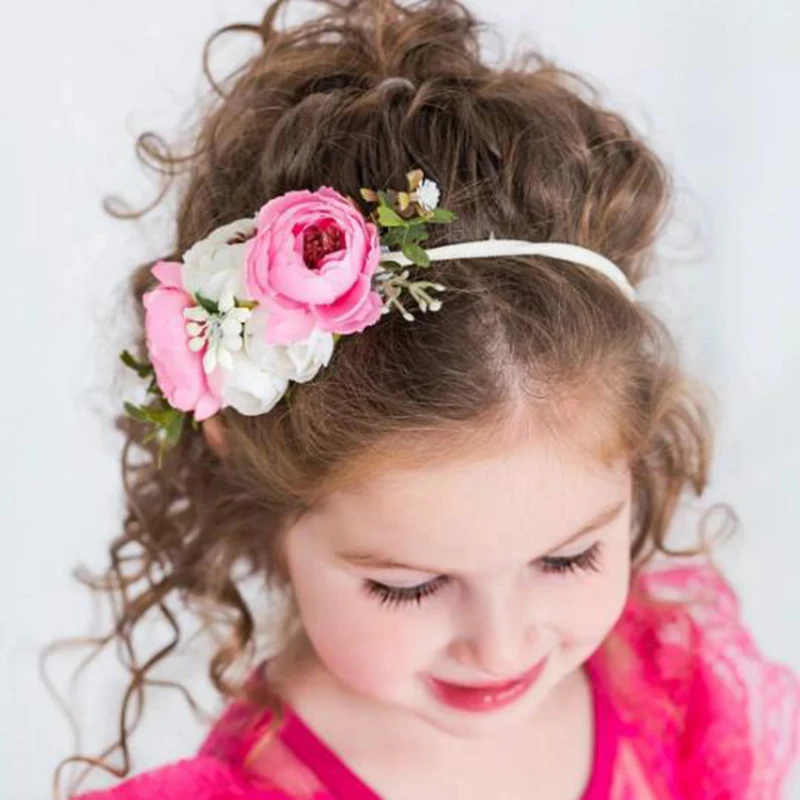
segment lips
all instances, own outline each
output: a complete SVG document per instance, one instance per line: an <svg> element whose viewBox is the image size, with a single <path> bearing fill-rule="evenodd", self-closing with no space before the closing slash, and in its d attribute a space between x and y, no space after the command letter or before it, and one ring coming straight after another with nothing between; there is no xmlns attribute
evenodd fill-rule
<svg viewBox="0 0 800 800"><path fill-rule="evenodd" d="M521 697L537 680L544 668L546 662L543 660L519 677L505 682L489 684L473 685L454 684L430 678L431 688L439 700L452 707L468 711L490 711L509 705Z"/></svg>

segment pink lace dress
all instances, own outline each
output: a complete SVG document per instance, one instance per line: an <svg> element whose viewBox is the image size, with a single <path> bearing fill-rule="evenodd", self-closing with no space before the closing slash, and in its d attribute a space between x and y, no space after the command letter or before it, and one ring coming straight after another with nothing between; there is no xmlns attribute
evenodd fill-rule
<svg viewBox="0 0 800 800"><path fill-rule="evenodd" d="M799 763L800 683L787 668L764 660L740 622L737 601L729 586L709 567L693 565L652 570L638 577L623 615L610 638L586 666L593 690L595 725L594 769L581 800L788 800L785 781L791 767ZM129 779L114 789L86 794L80 800L380 800L380 796L366 784L288 707L285 724L265 745L262 735L270 721L268 713L233 702L226 709L195 756Z"/></svg>

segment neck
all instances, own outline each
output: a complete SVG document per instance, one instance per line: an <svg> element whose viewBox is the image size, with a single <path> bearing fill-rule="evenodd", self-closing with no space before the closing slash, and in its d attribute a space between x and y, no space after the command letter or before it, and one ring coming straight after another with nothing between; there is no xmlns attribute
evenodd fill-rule
<svg viewBox="0 0 800 800"><path fill-rule="evenodd" d="M564 712L568 707L583 704L591 693L583 670L578 669L556 686L532 716L482 737L468 738L456 736L433 725L416 714L373 701L355 693L342 683L320 662L309 643L305 640L269 662L267 676L274 690L322 740L331 745L349 764L373 763L402 754L401 763L430 764L463 763L466 757L474 757L479 764L486 757L496 758L498 753L512 753L522 748L529 752L546 752L550 741L563 721L570 716Z"/></svg>

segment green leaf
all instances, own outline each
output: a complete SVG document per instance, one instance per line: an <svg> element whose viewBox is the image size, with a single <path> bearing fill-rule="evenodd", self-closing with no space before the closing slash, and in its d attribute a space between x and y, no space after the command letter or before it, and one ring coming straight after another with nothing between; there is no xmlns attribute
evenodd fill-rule
<svg viewBox="0 0 800 800"><path fill-rule="evenodd" d="M423 227L415 226L408 229L404 238L404 242L417 243L425 240L428 238L428 234Z"/></svg>
<svg viewBox="0 0 800 800"><path fill-rule="evenodd" d="M167 407L161 408L151 409L151 416L154 422L161 427L166 428L171 424L176 414L180 416L182 412L168 406Z"/></svg>
<svg viewBox="0 0 800 800"><path fill-rule="evenodd" d="M414 263L421 266L430 266L430 258L424 249L418 245L413 243L408 243L402 247L403 254Z"/></svg>
<svg viewBox="0 0 800 800"><path fill-rule="evenodd" d="M211 314L219 314L218 304L217 303L202 296L202 295L198 293L194 296L198 304Z"/></svg>
<svg viewBox="0 0 800 800"><path fill-rule="evenodd" d="M381 243L393 249L393 248L401 246L405 239L405 230L401 228L392 228L381 235Z"/></svg>
<svg viewBox="0 0 800 800"><path fill-rule="evenodd" d="M147 363L138 361L129 351L125 350L120 353L120 360L128 367L136 372L138 376L143 378L153 374L153 366Z"/></svg>
<svg viewBox="0 0 800 800"><path fill-rule="evenodd" d="M435 223L447 223L451 222L456 218L456 214L454 212L441 208L436 208L431 212L431 216L426 220Z"/></svg>
<svg viewBox="0 0 800 800"><path fill-rule="evenodd" d="M146 409L132 404L126 401L124 404L124 408L126 415L141 422L148 423L151 421Z"/></svg>
<svg viewBox="0 0 800 800"><path fill-rule="evenodd" d="M165 443L171 446L175 446L180 438L182 432L186 414L176 411L172 414L172 418L167 423L165 429Z"/></svg>
<svg viewBox="0 0 800 800"><path fill-rule="evenodd" d="M378 208L378 217L380 225L387 227L405 227L407 223L391 208L385 205L383 205Z"/></svg>
<svg viewBox="0 0 800 800"><path fill-rule="evenodd" d="M393 206L392 205L392 201L390 195L386 191L382 190L378 190L377 193L379 199L382 205L389 207Z"/></svg>

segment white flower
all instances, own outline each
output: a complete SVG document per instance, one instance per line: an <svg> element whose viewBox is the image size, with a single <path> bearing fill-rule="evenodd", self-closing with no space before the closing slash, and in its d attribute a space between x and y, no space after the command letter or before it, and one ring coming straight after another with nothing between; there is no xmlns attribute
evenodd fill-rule
<svg viewBox="0 0 800 800"><path fill-rule="evenodd" d="M275 373L289 380L302 383L311 380L323 366L328 364L332 355L334 342L332 334L316 329L305 339L286 345L278 345L267 342L265 335L268 312L265 308L257 308L245 327L245 351L250 359L262 369Z"/></svg>
<svg viewBox="0 0 800 800"><path fill-rule="evenodd" d="M246 241L228 244L229 240L252 236L255 230L255 223L253 219L241 219L215 229L204 239L193 245L183 256L182 274L184 287L194 295L199 294L208 299L217 302L224 294L231 294L235 297L242 298L246 297L245 272L245 257Z"/></svg>
<svg viewBox="0 0 800 800"><path fill-rule="evenodd" d="M222 391L223 401L243 414L250 415L266 413L278 402L288 387L289 381L303 383L311 380L321 368L329 363L333 350L334 340L331 334L315 329L306 339L287 345L280 345L267 342L264 336L268 312L263 308L257 308L244 325L244 345L242 351L232 355L232 367L226 368Z"/></svg>
<svg viewBox="0 0 800 800"><path fill-rule="evenodd" d="M427 211L432 211L437 207L440 199L440 191L438 185L433 181L429 179L424 179L421 184L417 189L415 193L416 201Z"/></svg>
<svg viewBox="0 0 800 800"><path fill-rule="evenodd" d="M221 392L223 405L232 407L243 415L254 416L267 412L275 406L287 390L289 381L279 375L262 370L243 353L239 352L232 354L232 366L226 370Z"/></svg>
<svg viewBox="0 0 800 800"><path fill-rule="evenodd" d="M218 304L219 313L212 313L200 305L184 309L184 317L189 320L185 328L190 337L189 348L196 353L206 345L206 351L203 357L203 369L206 374L212 373L220 363L224 368L233 366L232 354L243 348L243 326L252 314L250 309L235 306L233 295L228 292L221 297Z"/></svg>

